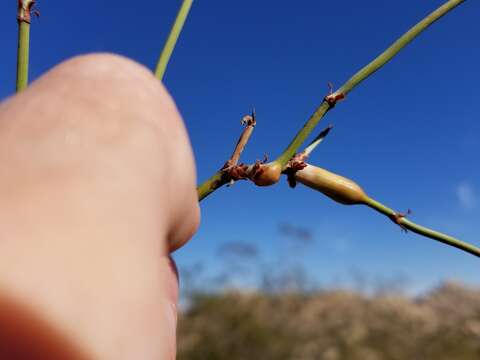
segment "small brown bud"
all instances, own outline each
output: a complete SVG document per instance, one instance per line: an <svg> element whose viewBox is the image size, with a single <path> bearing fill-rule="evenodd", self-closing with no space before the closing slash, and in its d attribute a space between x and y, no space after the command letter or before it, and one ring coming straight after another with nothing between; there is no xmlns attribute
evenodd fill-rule
<svg viewBox="0 0 480 360"><path fill-rule="evenodd" d="M321 192L335 201L346 205L361 204L365 203L368 197L360 186L353 181L349 179L315 166L308 164L308 166L302 170L297 171L295 174L295 179L299 182L311 188Z"/></svg>

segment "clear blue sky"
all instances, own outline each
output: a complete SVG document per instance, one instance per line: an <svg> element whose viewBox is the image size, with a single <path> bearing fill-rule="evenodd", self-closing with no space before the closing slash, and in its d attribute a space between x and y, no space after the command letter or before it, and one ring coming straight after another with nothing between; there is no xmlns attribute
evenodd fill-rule
<svg viewBox="0 0 480 360"><path fill-rule="evenodd" d="M186 121L197 160L199 180L203 180L220 167L229 155L241 129L238 121L255 105L259 124L243 158L249 163L267 153L276 157L326 94L328 80L338 85L375 56L412 25L441 4L439 0L386 1L382 0L329 2L316 0L290 1L234 1L196 0L164 80ZM328 114L321 125L335 124L334 130L311 158L312 162L357 180L370 195L398 210L413 209L412 220L480 245L480 134L479 109L480 91L479 2L470 0L439 21L384 68L353 91L347 99ZM319 194L300 188L291 191L283 180L278 186L261 190L245 182L218 191L202 203L202 225L194 239L175 255L181 268L196 262L208 263L213 273L222 263L216 250L227 241L247 241L258 245L264 258L299 262L321 283L331 284L357 273L372 277L406 276L412 289L420 289L444 279L456 279L479 285L480 261L472 256L410 233L405 234L387 220L366 208L340 206ZM97 51L115 52L132 58L153 69L180 2L176 0L148 1L106 0L58 1L37 0L42 17L32 23L31 75L34 79L59 62L74 55ZM14 87L16 43L16 0L3 1L0 10L0 41L2 45L0 71L0 99L10 95ZM316 241L297 252L288 249L278 229L281 223L310 229Z"/></svg>

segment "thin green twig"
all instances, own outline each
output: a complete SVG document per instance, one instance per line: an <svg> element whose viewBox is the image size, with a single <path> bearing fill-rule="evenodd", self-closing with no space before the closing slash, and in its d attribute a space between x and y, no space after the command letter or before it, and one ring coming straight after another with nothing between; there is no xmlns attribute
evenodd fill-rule
<svg viewBox="0 0 480 360"><path fill-rule="evenodd" d="M367 198L366 205L391 219L403 228L409 230L418 234L438 241L469 253L478 257L480 257L480 248L468 243L464 242L453 237L442 233L417 224L409 220L404 216L399 214L393 210L373 199Z"/></svg>
<svg viewBox="0 0 480 360"><path fill-rule="evenodd" d="M371 62L360 70L347 81L337 92L346 95L355 87L378 70L389 61L401 50L427 28L443 16L466 0L449 0L418 23L403 35L381 54Z"/></svg>
<svg viewBox="0 0 480 360"><path fill-rule="evenodd" d="M162 51L155 71L155 75L159 80L163 80L163 77L179 36L181 32L191 7L194 0L183 0L182 4L172 27L169 35Z"/></svg>
<svg viewBox="0 0 480 360"><path fill-rule="evenodd" d="M197 186L197 192L199 201L201 201L216 190L222 186L228 183L228 181L224 180L223 177L223 171L219 171L216 173L207 180L202 183L201 185Z"/></svg>
<svg viewBox="0 0 480 360"><path fill-rule="evenodd" d="M28 84L28 78L29 56L29 42L30 24L23 22L19 22L18 41L17 67L16 91L18 92L26 88Z"/></svg>
<svg viewBox="0 0 480 360"><path fill-rule="evenodd" d="M330 106L327 101L323 101L317 109L294 138L283 153L276 160L284 167L286 166L289 160L293 157L300 147L315 128L318 123L329 110Z"/></svg>
<svg viewBox="0 0 480 360"><path fill-rule="evenodd" d="M20 0L18 3L18 11L17 15L18 27L18 39L17 62L16 92L18 92L26 88L28 84L29 53L30 28L31 14L30 15L31 8L35 2L34 0Z"/></svg>
<svg viewBox="0 0 480 360"><path fill-rule="evenodd" d="M393 58L398 52L412 41L421 33L432 24L460 4L466 0L450 0L422 20L403 35L381 54L371 62L354 75L334 93L326 97L314 113L277 160L284 166L286 165L318 123L332 106L326 101L330 98L335 106L336 98L341 98L351 91L355 87L379 69Z"/></svg>

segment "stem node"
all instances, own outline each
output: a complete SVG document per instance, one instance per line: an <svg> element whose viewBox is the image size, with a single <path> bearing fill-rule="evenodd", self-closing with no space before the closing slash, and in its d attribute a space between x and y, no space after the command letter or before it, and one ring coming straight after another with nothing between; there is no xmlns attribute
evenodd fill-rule
<svg viewBox="0 0 480 360"><path fill-rule="evenodd" d="M30 24L31 23L31 19L32 9L35 4L36 0L18 0L18 5L17 20L19 24L23 22L24 23ZM34 14L38 17L40 13L36 10L35 9Z"/></svg>
<svg viewBox="0 0 480 360"><path fill-rule="evenodd" d="M391 221L398 225L402 230L403 231L406 233L408 232L407 228L402 224L402 219L411 214L412 213L411 209L408 209L406 213L395 212L395 213L388 215Z"/></svg>

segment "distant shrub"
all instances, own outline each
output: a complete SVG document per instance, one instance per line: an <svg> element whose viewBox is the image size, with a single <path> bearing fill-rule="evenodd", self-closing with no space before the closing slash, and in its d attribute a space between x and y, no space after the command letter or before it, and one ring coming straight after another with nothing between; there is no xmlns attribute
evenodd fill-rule
<svg viewBox="0 0 480 360"><path fill-rule="evenodd" d="M369 296L348 291L323 291L310 294L296 293L275 294L234 292L219 294L205 294L192 297L191 305L181 316L179 322L178 359L231 359L300 359L397 360L413 359L452 360L480 360L480 291L449 283L445 284L418 299L396 294Z"/></svg>

